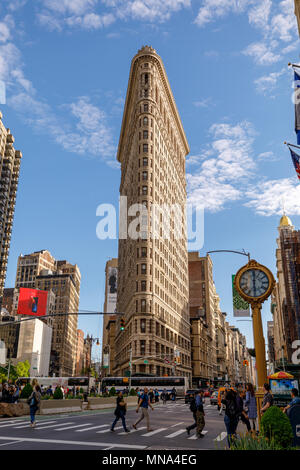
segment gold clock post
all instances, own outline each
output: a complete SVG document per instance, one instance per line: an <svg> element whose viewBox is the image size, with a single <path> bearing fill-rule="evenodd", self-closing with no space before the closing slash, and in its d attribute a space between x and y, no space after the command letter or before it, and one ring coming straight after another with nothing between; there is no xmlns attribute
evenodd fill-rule
<svg viewBox="0 0 300 470"><path fill-rule="evenodd" d="M243 299L245 299L251 306L252 314L254 345L256 356L257 382L257 389L256 393L258 418L260 424L260 414L262 399L264 394L263 390L263 386L267 381L267 371L266 362L265 343L263 331L261 312L262 304L271 294L275 285L275 280L270 270L264 266L259 264L254 260L250 260L248 264L242 267L236 274L234 282L236 289ZM251 276L255 277L256 271L260 276L264 276L265 280L262 281L262 292L258 296L251 295L251 289L243 278L248 275L251 284Z"/></svg>

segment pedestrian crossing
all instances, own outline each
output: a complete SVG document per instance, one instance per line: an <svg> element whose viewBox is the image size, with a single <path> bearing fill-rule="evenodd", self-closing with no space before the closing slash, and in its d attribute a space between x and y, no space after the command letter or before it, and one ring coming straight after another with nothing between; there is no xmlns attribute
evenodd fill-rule
<svg viewBox="0 0 300 470"><path fill-rule="evenodd" d="M56 420L46 421L48 420L37 421L35 429L39 431L44 430L50 430L58 432L67 431L81 432L82 433L93 431L97 434L105 435L111 433L111 423L93 425L93 423L89 422L79 424L71 421L65 422L60 422ZM188 440L194 440L198 439L196 434L189 436L184 425L184 422L180 421L181 422L174 423L168 427L159 427L148 432L145 432L147 427L143 426L136 429L131 428L129 434L137 433L142 437L151 437L157 435L161 435L162 438L170 439L174 439L178 437L187 439ZM23 429L30 428L30 423L27 421L17 421L13 422L7 422L0 426L5 432L5 428L18 430ZM121 436L129 435L123 429L122 424L114 428L114 434ZM212 440L219 442L223 441L227 437L227 432L222 432ZM203 429L202 434L206 435L210 432Z"/></svg>

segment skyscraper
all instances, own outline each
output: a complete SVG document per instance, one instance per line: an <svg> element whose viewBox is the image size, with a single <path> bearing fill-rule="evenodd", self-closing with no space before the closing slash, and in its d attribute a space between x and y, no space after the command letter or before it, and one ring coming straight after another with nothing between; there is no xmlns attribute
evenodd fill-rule
<svg viewBox="0 0 300 470"><path fill-rule="evenodd" d="M103 315L102 332L102 372L105 377L113 371L115 352L115 329L116 315L110 315ZM114 258L107 261L105 271L105 292L104 313L112 313L116 312L117 300L118 259Z"/></svg>
<svg viewBox="0 0 300 470"><path fill-rule="evenodd" d="M121 220L122 232L119 242L118 273L118 290L117 311L125 314L125 330L121 332L119 316L116 325L116 348L114 374L123 375L129 368L130 351L132 351L133 363L132 372L160 375L183 375L191 378L190 339L190 328L188 306L188 265L186 223L184 214L186 201L185 157L190 151L162 60L152 47L146 46L141 48L132 60L117 157L121 165L121 175L120 196L126 197L129 214L128 221ZM165 227L161 213L156 220L151 218L153 204L160 208L164 205L176 205L182 210L170 222L168 237L164 232ZM142 228L144 221L140 223L139 237L127 236L133 218L131 210L134 204L139 204L147 214L147 234ZM177 357L175 368L171 365Z"/></svg>
<svg viewBox="0 0 300 470"><path fill-rule="evenodd" d="M35 288L48 291L55 295L55 304L52 309L52 313L73 313L78 312L79 305L80 285L81 276L80 271L77 265L73 265L64 260L62 261L55 260L48 250L43 250L23 256L19 255L16 280L16 288L22 287ZM71 315L69 316L59 316L53 319L51 323L53 330L51 350L50 370L51 376L54 372L57 376L71 376L75 373L77 344L77 331L78 315Z"/></svg>
<svg viewBox="0 0 300 470"><path fill-rule="evenodd" d="M10 134L10 129L6 129L2 121L2 114L0 111L0 307L2 299L5 282L12 229L18 183L19 177L20 166L22 155L20 151L15 150L13 145L14 141L14 137Z"/></svg>

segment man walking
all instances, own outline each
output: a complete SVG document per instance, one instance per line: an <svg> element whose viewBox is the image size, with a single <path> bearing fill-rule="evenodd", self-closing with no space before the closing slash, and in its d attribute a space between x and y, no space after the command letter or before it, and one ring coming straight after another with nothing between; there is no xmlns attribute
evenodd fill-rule
<svg viewBox="0 0 300 470"><path fill-rule="evenodd" d="M204 434L202 434L202 431L205 425L205 420L204 416L205 416L203 405L203 392L204 391L200 390L197 395L196 398L196 405L197 409L196 413L197 425L197 437L202 438L204 437Z"/></svg>
<svg viewBox="0 0 300 470"><path fill-rule="evenodd" d="M141 408L142 414L141 416L136 423L131 426L135 429L137 429L137 425L145 418L146 418L147 426L147 432L153 431L150 428L150 424L148 408L149 408L149 405L153 411L153 407L150 401L150 398L148 394L148 390L146 387L143 394L140 397L140 398L137 409L136 410L137 414L139 412L139 408Z"/></svg>
<svg viewBox="0 0 300 470"><path fill-rule="evenodd" d="M120 391L117 398L116 403L116 408L114 413L115 415L115 419L111 427L111 432L114 432L114 428L119 419L121 419L124 430L127 433L131 432L129 431L131 430L127 429L125 418L126 410L126 404L124 400L123 393L124 392Z"/></svg>
<svg viewBox="0 0 300 470"><path fill-rule="evenodd" d="M192 412L194 420L194 423L191 425L187 427L186 426L187 434L190 435L191 430L196 428L197 426L197 409L196 402L194 394L191 394L190 407L190 411Z"/></svg>

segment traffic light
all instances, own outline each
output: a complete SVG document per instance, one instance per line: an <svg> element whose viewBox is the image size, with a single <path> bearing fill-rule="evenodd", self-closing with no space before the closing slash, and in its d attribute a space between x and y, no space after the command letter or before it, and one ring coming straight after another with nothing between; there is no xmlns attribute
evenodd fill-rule
<svg viewBox="0 0 300 470"><path fill-rule="evenodd" d="M124 318L121 318L120 323L120 329L122 332L125 328L125 322Z"/></svg>

